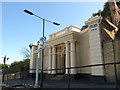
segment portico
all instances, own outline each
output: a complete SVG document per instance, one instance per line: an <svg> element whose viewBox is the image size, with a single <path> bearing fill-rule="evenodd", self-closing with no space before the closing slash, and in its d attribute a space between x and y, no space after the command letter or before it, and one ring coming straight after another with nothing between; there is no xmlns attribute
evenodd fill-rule
<svg viewBox="0 0 120 90"><path fill-rule="evenodd" d="M78 40L77 40L78 38L74 36L77 35L78 32L80 32L80 29L74 26L70 26L56 33L54 33L50 35L50 39L48 41L47 39L46 45L48 48L48 52L49 50L48 54L49 58L48 56L48 69L66 68L75 67L76 67L77 63L76 65L77 61L76 57L76 44ZM68 69L64 70L58 70L48 71L48 74L55 74L59 73L68 74ZM77 70L75 69L71 69L70 72L70 74L76 74L77 72Z"/></svg>
<svg viewBox="0 0 120 90"><path fill-rule="evenodd" d="M69 40L71 41L67 41L59 44L60 45L49 46L49 58L48 62L49 60L48 69L52 69L63 68L76 67L76 57L75 59L76 56L75 51L76 47L75 49L75 42L77 41L73 40ZM68 69L64 70L58 70L48 71L48 74L50 74L63 73L68 74ZM70 72L70 74L76 74L76 72L77 74L76 69L71 69Z"/></svg>

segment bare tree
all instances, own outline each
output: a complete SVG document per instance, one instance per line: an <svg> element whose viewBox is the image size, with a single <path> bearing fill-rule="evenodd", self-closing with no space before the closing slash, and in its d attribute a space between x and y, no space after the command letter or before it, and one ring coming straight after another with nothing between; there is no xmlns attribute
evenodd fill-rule
<svg viewBox="0 0 120 90"><path fill-rule="evenodd" d="M21 52L21 54L25 57L23 58L29 59L30 57L30 53L29 49L25 48L24 47L22 51Z"/></svg>

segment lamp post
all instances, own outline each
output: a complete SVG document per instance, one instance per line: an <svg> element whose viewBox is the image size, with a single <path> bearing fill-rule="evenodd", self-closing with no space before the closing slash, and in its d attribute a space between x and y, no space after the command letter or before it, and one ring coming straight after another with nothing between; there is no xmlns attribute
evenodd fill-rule
<svg viewBox="0 0 120 90"><path fill-rule="evenodd" d="M34 51L35 55L37 56L36 61L36 73L35 84L35 88L38 88L39 87L38 82L39 69L38 61L39 55L37 54L41 51L39 50L43 48L38 48L38 49ZM37 45L41 44L39 43L41 42L37 42Z"/></svg>
<svg viewBox="0 0 120 90"><path fill-rule="evenodd" d="M42 20L43 22L43 33L41 34L43 34L41 39L40 39L42 42L42 64L41 73L41 77L40 81L41 79L40 86L41 87L43 87L43 83L44 77L43 70L44 66L43 68L44 64L44 45L46 38L44 34L45 30L45 21L46 21L55 25L61 25L59 23L53 22L49 20L43 18L33 13L32 12L25 9L24 12L30 15L32 15Z"/></svg>

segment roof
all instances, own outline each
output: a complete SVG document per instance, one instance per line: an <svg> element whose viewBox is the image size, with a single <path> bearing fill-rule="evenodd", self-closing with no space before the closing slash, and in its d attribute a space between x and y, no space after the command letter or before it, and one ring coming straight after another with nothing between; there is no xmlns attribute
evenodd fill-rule
<svg viewBox="0 0 120 90"><path fill-rule="evenodd" d="M66 27L63 29L57 32L55 32L54 34L60 33L60 32L64 31L64 30L69 28L72 27L79 29L81 28L78 27L73 25L69 25L71 26ZM49 35L49 36L53 34L52 32L52 34Z"/></svg>

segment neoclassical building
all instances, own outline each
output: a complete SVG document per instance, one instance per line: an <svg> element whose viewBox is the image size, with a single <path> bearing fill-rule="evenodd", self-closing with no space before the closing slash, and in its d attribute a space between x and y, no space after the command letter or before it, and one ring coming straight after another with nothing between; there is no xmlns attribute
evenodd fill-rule
<svg viewBox="0 0 120 90"><path fill-rule="evenodd" d="M103 52L102 41L106 39L110 39L110 35L105 32L101 31L100 25L102 17L97 15L92 17L85 22L85 26L82 29L72 25L65 28L55 33L53 33L49 35L49 39L46 41L44 49L44 70L51 69L67 68L72 67L77 67L81 66L98 64L102 64L104 63L103 56ZM104 66L99 66L95 67L81 68L76 68L72 69L69 71L71 75L82 74L86 75L99 76L105 76L105 73ZM39 69L41 69L42 57L42 55L41 50L36 57L35 53L33 52L39 48L37 43L33 43L29 45L30 47L31 54L30 67L30 73L35 73L35 70L33 70L36 66L36 61L37 57L39 61ZM68 69L64 70L60 70L46 71L43 72L49 75L55 75L60 74L64 75L68 74Z"/></svg>
<svg viewBox="0 0 120 90"><path fill-rule="evenodd" d="M81 30L81 29L77 27L72 25L65 28L55 33L50 34L49 36L50 38L46 41L44 49L45 50L44 61L44 69L53 69L62 68L77 67L87 65L98 64L102 64L102 57L101 40L99 22L99 20L102 18L99 16L94 16L84 23L88 26L85 29ZM70 74L85 73L95 75L103 75L103 67L101 66L97 66L99 67L95 67L83 69L72 69L70 70ZM41 51L37 57L34 53L35 50L39 48L38 47L37 43L33 43L31 44L30 45L31 54L30 69L35 69L36 57L37 59L39 55L39 68L41 68ZM44 73L51 74L55 74L59 73L68 74L68 69L64 70L55 70L46 72ZM30 71L31 73L35 71Z"/></svg>

